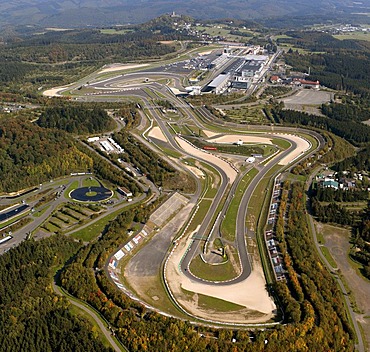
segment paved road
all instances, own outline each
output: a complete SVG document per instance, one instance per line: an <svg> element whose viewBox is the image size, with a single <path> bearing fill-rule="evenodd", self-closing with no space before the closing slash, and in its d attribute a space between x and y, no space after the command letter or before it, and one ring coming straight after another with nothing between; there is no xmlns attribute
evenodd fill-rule
<svg viewBox="0 0 370 352"><path fill-rule="evenodd" d="M129 351L124 347L121 349L116 342L112 337L111 332L101 320L98 315L94 310L87 307L86 305L82 304L75 300L71 299L61 291L61 289L57 286L55 282L53 282L53 288L54 292L60 296L64 296L71 304L81 309L87 313L92 317L99 327L101 331L107 339L112 347L116 352L121 352L123 348L124 350Z"/></svg>

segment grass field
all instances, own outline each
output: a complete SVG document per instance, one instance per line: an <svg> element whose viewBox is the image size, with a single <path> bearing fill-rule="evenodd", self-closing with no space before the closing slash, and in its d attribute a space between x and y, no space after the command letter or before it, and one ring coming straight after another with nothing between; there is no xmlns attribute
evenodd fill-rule
<svg viewBox="0 0 370 352"><path fill-rule="evenodd" d="M333 35L334 38L341 40L350 40L348 39L355 40L361 40L370 41L370 33L366 33L361 31L362 32L356 32L343 34Z"/></svg>
<svg viewBox="0 0 370 352"><path fill-rule="evenodd" d="M258 124L262 124L267 122L267 120L265 116L262 111L262 106L253 106L249 107L244 107L237 109L224 110L224 111L229 118L238 120L240 122L244 122Z"/></svg>
<svg viewBox="0 0 370 352"><path fill-rule="evenodd" d="M187 232L190 233L194 231L197 227L200 223L201 224L209 209L213 201L204 199L199 203L199 208L194 217L188 228Z"/></svg>
<svg viewBox="0 0 370 352"><path fill-rule="evenodd" d="M236 227L236 220L239 207L241 201L244 193L252 179L257 175L258 171L254 168L246 174L239 183L237 189L236 187L235 195L232 200L228 208L221 226L221 231L224 238L231 241L235 241Z"/></svg>
<svg viewBox="0 0 370 352"><path fill-rule="evenodd" d="M283 139L278 138L274 138L273 140L272 138L272 143L278 146L284 150L288 149L291 145L292 144L288 141Z"/></svg>
<svg viewBox="0 0 370 352"><path fill-rule="evenodd" d="M89 178L85 178L82 183L82 187L99 187L100 185L100 184L96 179L92 177L87 177Z"/></svg>
<svg viewBox="0 0 370 352"><path fill-rule="evenodd" d="M133 204L115 211L101 218L95 222L86 227L82 229L78 230L72 234L71 233L71 237L81 240L86 241L90 241L94 239L101 234L104 229L109 222L111 221L122 212L131 208L135 207L135 204Z"/></svg>
<svg viewBox="0 0 370 352"><path fill-rule="evenodd" d="M333 268L336 268L337 266L336 262L335 261L331 255L327 247L323 246L319 248L320 249L326 259Z"/></svg>
<svg viewBox="0 0 370 352"><path fill-rule="evenodd" d="M234 278L237 274L230 261L228 261L223 264L219 265L210 265L204 262L199 255L191 261L189 269L196 276L203 279L211 281L225 281Z"/></svg>
<svg viewBox="0 0 370 352"><path fill-rule="evenodd" d="M39 217L43 214L44 214L46 210L50 207L50 205L46 205L48 206L45 206L41 209L33 214L34 217Z"/></svg>
<svg viewBox="0 0 370 352"><path fill-rule="evenodd" d="M120 34L126 34L131 32L134 30L126 29L102 29L99 31L103 34L113 35L116 34L122 35Z"/></svg>
<svg viewBox="0 0 370 352"><path fill-rule="evenodd" d="M246 308L244 306L213 297L197 293L198 305L201 308L205 309L209 309L213 311L223 312L227 312L238 311ZM190 298L194 298L193 297L195 293L184 289L181 290Z"/></svg>
<svg viewBox="0 0 370 352"><path fill-rule="evenodd" d="M69 197L70 191L71 193L74 189L78 188L79 184L79 182L77 181L73 181L70 185L66 190L64 193L64 196L67 198L71 198Z"/></svg>
<svg viewBox="0 0 370 352"><path fill-rule="evenodd" d="M246 220L248 228L254 231L256 230L256 225L262 209L269 182L271 178L277 171L281 169L281 166L275 165L262 179L258 184L253 193L248 206L247 218Z"/></svg>

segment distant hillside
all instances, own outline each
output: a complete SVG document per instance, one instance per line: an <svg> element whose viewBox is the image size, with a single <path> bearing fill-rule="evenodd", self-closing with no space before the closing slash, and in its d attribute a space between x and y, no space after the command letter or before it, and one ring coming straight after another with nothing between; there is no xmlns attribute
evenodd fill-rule
<svg viewBox="0 0 370 352"><path fill-rule="evenodd" d="M298 16L303 18L312 15L328 15L340 18L351 13L370 13L370 8L369 0L358 2L347 0L253 0L231 0L227 1L221 0L136 0L48 0L0 0L0 27L9 24L13 25L36 24L44 26L59 27L103 26L119 24L141 23L165 13L169 13L173 11L199 19L223 18L227 17L239 19L256 19L277 18L287 16Z"/></svg>

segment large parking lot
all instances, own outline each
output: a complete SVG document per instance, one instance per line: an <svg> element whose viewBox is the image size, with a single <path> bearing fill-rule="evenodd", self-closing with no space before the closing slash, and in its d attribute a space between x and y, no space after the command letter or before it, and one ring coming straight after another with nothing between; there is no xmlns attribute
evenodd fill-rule
<svg viewBox="0 0 370 352"><path fill-rule="evenodd" d="M324 91L318 91L311 89L303 89L300 90L292 96L282 99L286 107L290 107L293 105L320 105L329 102L333 97L333 93Z"/></svg>
<svg viewBox="0 0 370 352"><path fill-rule="evenodd" d="M188 199L176 192L161 206L150 216L150 220L158 226L162 226L169 218L183 206L188 203Z"/></svg>

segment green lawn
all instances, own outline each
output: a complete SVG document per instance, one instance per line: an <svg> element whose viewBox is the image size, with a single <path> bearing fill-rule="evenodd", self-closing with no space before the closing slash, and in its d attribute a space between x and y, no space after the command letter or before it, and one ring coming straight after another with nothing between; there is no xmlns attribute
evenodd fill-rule
<svg viewBox="0 0 370 352"><path fill-rule="evenodd" d="M225 215L225 218L222 223L221 228L222 234L224 238L231 241L235 240L236 228L236 220L239 207L241 201L244 193L252 179L256 176L258 172L257 169L254 168L246 174L239 183L237 189L236 187L235 195L232 200L229 206Z"/></svg>
<svg viewBox="0 0 370 352"><path fill-rule="evenodd" d="M39 217L43 214L44 214L46 210L50 207L50 205L46 205L48 206L45 206L41 209L33 214L34 217Z"/></svg>
<svg viewBox="0 0 370 352"><path fill-rule="evenodd" d="M201 224L209 209L212 203L212 201L211 200L207 200L203 199L199 204L199 208L194 217L188 228L187 232L190 233L196 229L199 224Z"/></svg>
<svg viewBox="0 0 370 352"><path fill-rule="evenodd" d="M334 38L341 40L350 40L348 39L355 40L361 40L370 41L370 35L369 33L359 32L352 32L354 33L343 34L333 35Z"/></svg>
<svg viewBox="0 0 370 352"><path fill-rule="evenodd" d="M237 274L229 260L223 264L219 265L211 265L204 263L200 256L197 256L191 261L189 269L196 276L202 278L206 280L215 281L224 281L229 280L234 278Z"/></svg>
<svg viewBox="0 0 370 352"><path fill-rule="evenodd" d="M69 195L74 189L78 188L79 184L80 183L76 180L75 182L74 180L66 190L64 193L64 196L68 198L70 198Z"/></svg>
<svg viewBox="0 0 370 352"><path fill-rule="evenodd" d="M200 308L214 310L220 312L228 312L237 311L245 309L245 307L231 302L198 293L198 304Z"/></svg>
<svg viewBox="0 0 370 352"><path fill-rule="evenodd" d="M289 148L291 145L292 144L288 141L284 139L277 138L273 138L275 139L272 139L272 143L276 145L285 150Z"/></svg>
<svg viewBox="0 0 370 352"><path fill-rule="evenodd" d="M181 153L175 150L169 148L163 147L161 147L161 150L167 155L174 158L178 158L177 159L181 157L182 155Z"/></svg>
<svg viewBox="0 0 370 352"><path fill-rule="evenodd" d="M320 247L321 251L326 259L333 268L337 268L337 265L335 261L331 255L327 247L323 246Z"/></svg>
<svg viewBox="0 0 370 352"><path fill-rule="evenodd" d="M99 181L92 177L87 177L89 178L85 178L82 182L82 187L99 187L100 185Z"/></svg>
<svg viewBox="0 0 370 352"><path fill-rule="evenodd" d="M113 35L118 34L126 34L133 31L134 30L128 29L102 29L99 31L103 34Z"/></svg>
<svg viewBox="0 0 370 352"><path fill-rule="evenodd" d="M115 211L115 212L109 214L103 217L90 225L71 234L71 237L81 240L80 239L86 242L91 241L101 234L107 224L111 221L122 212L129 209L134 207L136 205L134 204L133 204Z"/></svg>

